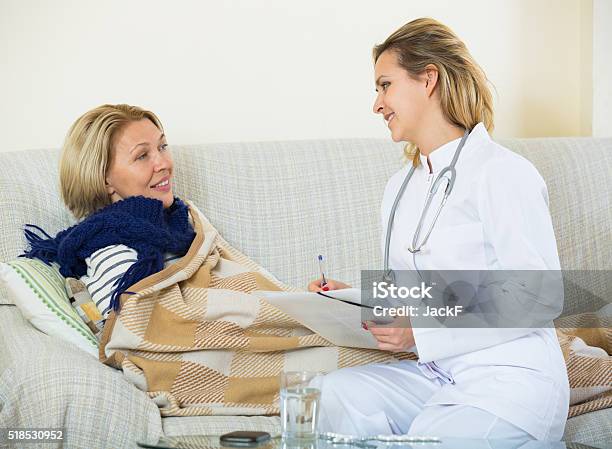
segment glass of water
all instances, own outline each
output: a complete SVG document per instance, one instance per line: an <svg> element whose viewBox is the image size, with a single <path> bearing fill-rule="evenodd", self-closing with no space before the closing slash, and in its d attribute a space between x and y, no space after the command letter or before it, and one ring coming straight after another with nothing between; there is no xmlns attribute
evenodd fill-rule
<svg viewBox="0 0 612 449"><path fill-rule="evenodd" d="M290 372L282 372L280 376L280 410L282 437L285 439L296 440L312 440L316 438L316 433L319 408L320 392L319 388L311 386L311 382L317 377L323 374L311 371L292 371Z"/></svg>

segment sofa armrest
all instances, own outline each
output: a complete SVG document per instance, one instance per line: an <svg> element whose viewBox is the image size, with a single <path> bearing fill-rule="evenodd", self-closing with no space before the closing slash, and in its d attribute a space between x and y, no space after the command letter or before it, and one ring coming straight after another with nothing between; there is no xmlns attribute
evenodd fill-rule
<svg viewBox="0 0 612 449"><path fill-rule="evenodd" d="M161 417L157 406L141 391L127 381L120 372L103 364L75 346L44 334L31 326L22 316L16 306L0 304L0 427L45 428L66 428L64 445L68 447L135 447L137 441L157 442L162 433Z"/></svg>

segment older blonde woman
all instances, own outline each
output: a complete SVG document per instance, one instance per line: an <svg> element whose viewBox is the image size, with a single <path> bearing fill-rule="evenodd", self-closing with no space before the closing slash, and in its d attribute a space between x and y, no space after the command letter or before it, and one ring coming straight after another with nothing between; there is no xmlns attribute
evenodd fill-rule
<svg viewBox="0 0 612 449"><path fill-rule="evenodd" d="M549 212L547 190L542 178L530 162L492 141L489 133L493 127L492 99L483 73L462 42L448 27L432 19L418 19L404 25L374 49L376 97L373 110L383 117L394 141L408 142L407 155L412 162L388 181L382 202L382 229L390 228L389 267L395 270L558 270L560 266ZM418 352L419 360L385 365L373 365L339 370L323 378L321 430L352 434L406 433L469 438L508 438L559 440L563 434L569 403L569 385L564 361L554 328L498 329L490 328L472 329L397 326L369 327L381 350ZM452 175L448 171L421 226L423 206L437 176L455 163L454 187L436 220L436 210ZM330 290L347 286L331 279L325 287ZM308 286L312 291L323 289L319 279Z"/></svg>
<svg viewBox="0 0 612 449"><path fill-rule="evenodd" d="M33 229L43 233L44 239L26 228L26 236L31 245L25 256L38 258L46 262L57 262L64 277L78 277L85 283L90 294L105 319L113 309L119 309L118 297L131 285L158 271L187 252L195 234L188 217L188 207L178 198L174 197L172 188L173 162L162 124L155 114L135 106L120 104L100 106L82 115L71 127L65 141L60 163L60 185L62 197L67 207L80 222L52 238L37 226L27 225Z"/></svg>

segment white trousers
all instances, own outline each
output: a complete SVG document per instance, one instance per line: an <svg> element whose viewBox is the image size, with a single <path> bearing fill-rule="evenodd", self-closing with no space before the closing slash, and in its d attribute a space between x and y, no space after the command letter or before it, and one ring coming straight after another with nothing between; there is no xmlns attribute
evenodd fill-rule
<svg viewBox="0 0 612 449"><path fill-rule="evenodd" d="M439 378L431 379L423 375L414 361L405 361L392 364L375 364L341 369L316 379L315 385L321 389L321 403L318 431L355 435L396 434L460 438L491 439L510 438L525 441L534 439L531 435L510 423L484 410L466 405L425 405L429 398L444 385Z"/></svg>

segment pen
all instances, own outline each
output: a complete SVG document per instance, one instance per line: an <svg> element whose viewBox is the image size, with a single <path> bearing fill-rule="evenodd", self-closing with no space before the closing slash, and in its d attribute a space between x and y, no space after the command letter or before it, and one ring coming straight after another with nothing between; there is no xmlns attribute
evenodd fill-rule
<svg viewBox="0 0 612 449"><path fill-rule="evenodd" d="M322 281L320 285L323 289L325 291L329 290L329 288L325 286L327 283L324 272L324 264L323 257L322 255L318 255L319 268L320 268L321 275Z"/></svg>

